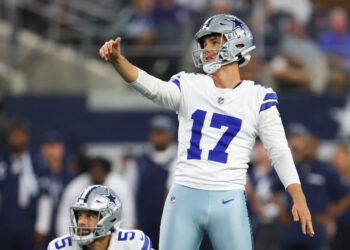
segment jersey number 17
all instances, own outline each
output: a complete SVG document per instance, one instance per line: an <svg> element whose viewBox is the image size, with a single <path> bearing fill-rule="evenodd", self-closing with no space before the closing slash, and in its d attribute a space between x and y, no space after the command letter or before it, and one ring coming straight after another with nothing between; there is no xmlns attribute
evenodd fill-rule
<svg viewBox="0 0 350 250"><path fill-rule="evenodd" d="M214 113L210 123L210 127L219 129L223 126L227 127L227 130L225 131L220 139L212 150L209 150L208 160L227 164L227 158L228 154L225 152L229 145L233 139L241 129L242 121L241 119L225 115ZM207 113L208 112L198 109L192 114L191 118L193 119L192 133L190 143L190 148L187 149L187 159L201 159L201 155L202 151L199 146L202 136L202 130Z"/></svg>

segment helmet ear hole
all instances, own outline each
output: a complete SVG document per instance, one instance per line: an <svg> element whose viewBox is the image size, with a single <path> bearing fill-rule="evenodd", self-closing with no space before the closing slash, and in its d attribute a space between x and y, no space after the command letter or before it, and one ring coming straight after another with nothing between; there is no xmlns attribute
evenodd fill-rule
<svg viewBox="0 0 350 250"><path fill-rule="evenodd" d="M244 44L237 44L236 47L239 48L239 49L244 47Z"/></svg>

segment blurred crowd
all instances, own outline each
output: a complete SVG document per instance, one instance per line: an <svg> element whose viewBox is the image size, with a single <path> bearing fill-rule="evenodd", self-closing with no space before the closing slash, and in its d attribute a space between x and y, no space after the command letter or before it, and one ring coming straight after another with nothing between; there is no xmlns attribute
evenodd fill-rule
<svg viewBox="0 0 350 250"><path fill-rule="evenodd" d="M121 1L105 0L96 2L91 0L66 0L62 1L46 0L7 0L2 3L9 6L17 6L15 14L2 13L3 18L12 21L17 19L18 26L30 29L45 37L67 45L81 45L89 55L98 57L98 49L105 41L122 36L123 52L132 62L149 72L165 80L181 70L194 71L191 55L193 36L205 19L214 14L231 13L243 19L250 27L254 35L257 48L252 61L243 71L244 78L258 81L272 86L277 91L296 91L310 92L315 94L330 93L337 95L342 95L349 92L350 60L349 1L343 0L328 1L324 0L300 0L292 2L285 0L266 0L262 1L246 0L143 0Z"/></svg>
<svg viewBox="0 0 350 250"><path fill-rule="evenodd" d="M65 140L58 131L51 130L44 133L38 148L32 148L30 143L31 137L30 127L26 121L18 119L9 122L9 126L5 136L5 142L0 152L0 228L2 235L0 240L1 248L5 250L36 249L46 249L48 242L57 237L69 233L69 227L71 223L70 207L84 188L91 185L105 185L116 191L123 204L122 217L122 227L128 229L135 228L143 228L152 239L154 246L158 245L160 220L167 189L171 182L168 178L169 172L176 157L176 146L174 142L174 136L176 129L171 118L167 116L154 116L150 121L149 126L148 143L142 147L140 152L133 154L129 152L121 159L121 167L113 166L114 162L107 155L92 155L82 149L80 153L73 155L68 152Z"/></svg>
<svg viewBox="0 0 350 250"><path fill-rule="evenodd" d="M1 195L0 212L1 248L5 250L46 249L48 242L56 237L69 233L70 219L70 207L83 188L93 184L107 185L116 191L123 203L122 224L124 228L140 228L149 235L154 245L158 245L160 222L164 201L173 179L176 159L175 124L169 116L155 115L149 122L148 140L139 151L131 151L122 156L120 167L113 166L114 162L104 154L94 156L83 150L78 154L72 155L66 150L67 146L64 139L59 132L52 130L44 133L39 148L35 149L30 147L31 134L29 125L23 120L12 120L5 137L6 141L0 153L0 191ZM303 124L292 124L287 125L286 131L288 140L313 219L316 236L312 238L302 235L299 224L292 221L290 212L292 203L271 165L262 143L258 139L253 150L248 175L246 189L255 249L268 250L310 249L319 250L346 250L350 244L350 173L350 152L348 143L340 142L335 145L332 156L328 161L320 161L319 152L320 139L309 133ZM206 236L200 250L212 250L210 242Z"/></svg>
<svg viewBox="0 0 350 250"><path fill-rule="evenodd" d="M350 90L350 2L346 0L327 1L323 0L266 0L262 1L244 0L102 0L98 1L86 0L9 0L0 2L1 11L0 18L9 21L18 20L17 27L29 29L47 38L67 46L90 45L84 52L92 56L98 56L98 48L107 40L122 36L123 52L136 65L165 80L181 70L194 71L191 55L193 35L203 21L213 14L232 13L247 22L253 32L257 48L250 63L242 71L243 79L253 80L271 86L278 92L305 92L317 95L328 93L336 95L347 95ZM94 184L108 185L118 193L123 203L123 228L141 228L157 247L160 219L166 193L171 184L176 153L176 127L168 116L156 116L150 120L148 142L140 152L125 154L118 172L112 162L103 155L92 156L83 150L74 156L67 150L69 146L59 131L43 131L39 148L30 147L31 134L29 125L23 120L6 120L0 113L1 127L0 160L0 248L6 250L19 249L46 249L47 243L53 238L69 232L69 207L82 188ZM350 154L348 141L337 143L331 158L326 163L318 158L320 141L301 124L291 124L286 130L288 139L313 218L316 235L313 239L302 235L290 216L291 202L281 187L261 142L257 141L252 154L246 189L256 250L287 250L291 249L348 250L350 245ZM202 245L201 250L212 249L206 238Z"/></svg>

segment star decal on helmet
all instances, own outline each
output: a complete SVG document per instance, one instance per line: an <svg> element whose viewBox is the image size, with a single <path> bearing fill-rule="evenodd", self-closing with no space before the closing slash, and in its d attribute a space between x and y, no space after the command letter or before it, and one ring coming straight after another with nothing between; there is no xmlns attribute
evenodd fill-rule
<svg viewBox="0 0 350 250"><path fill-rule="evenodd" d="M234 28L232 29L236 29L238 27L242 28L243 22L242 22L237 19L235 19L233 20L234 24Z"/></svg>
<svg viewBox="0 0 350 250"><path fill-rule="evenodd" d="M242 26L244 23L239 20L236 18L227 18L223 19L231 22L233 22L233 26L232 30L234 30L239 27L242 29L243 29ZM219 23L222 24L224 23Z"/></svg>
<svg viewBox="0 0 350 250"><path fill-rule="evenodd" d="M109 202L115 203L115 201L116 197L111 194L108 194L108 196L105 196L111 201Z"/></svg>

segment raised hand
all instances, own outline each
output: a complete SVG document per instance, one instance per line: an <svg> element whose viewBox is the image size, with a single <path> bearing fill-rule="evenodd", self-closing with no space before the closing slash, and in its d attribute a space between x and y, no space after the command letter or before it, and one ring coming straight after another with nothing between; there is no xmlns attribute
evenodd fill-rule
<svg viewBox="0 0 350 250"><path fill-rule="evenodd" d="M120 47L121 38L119 37L114 40L110 40L106 42L105 43L100 49L99 52L100 55L105 61L113 63L116 63L117 61L121 56L121 52Z"/></svg>

